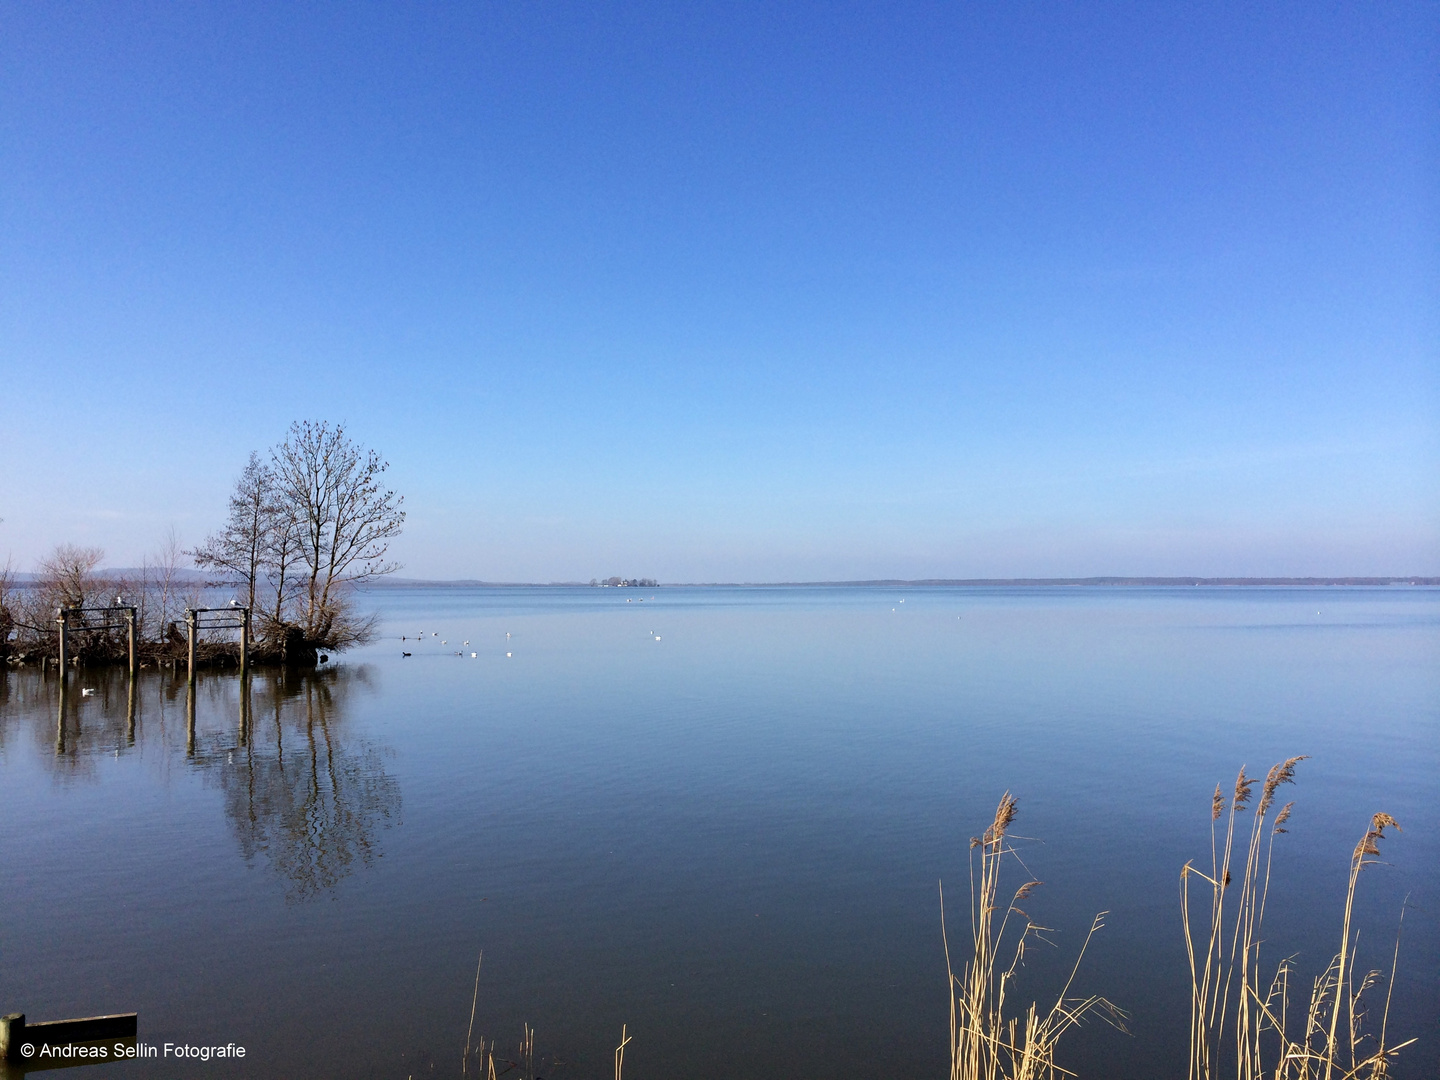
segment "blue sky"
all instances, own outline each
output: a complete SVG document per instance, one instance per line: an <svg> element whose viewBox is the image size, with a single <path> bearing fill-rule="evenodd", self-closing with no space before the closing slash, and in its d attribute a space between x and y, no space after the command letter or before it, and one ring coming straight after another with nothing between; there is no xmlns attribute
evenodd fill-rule
<svg viewBox="0 0 1440 1080"><path fill-rule="evenodd" d="M411 517L396 550L408 575L544 581L628 573L677 580L1116 574L1440 574L1440 214L1440 9L1433 5L394 4L1 4L0 39L0 548L25 566L59 540L101 544L113 565L136 563L172 525L191 544L215 525L242 461L302 417L337 419L386 455Z"/></svg>

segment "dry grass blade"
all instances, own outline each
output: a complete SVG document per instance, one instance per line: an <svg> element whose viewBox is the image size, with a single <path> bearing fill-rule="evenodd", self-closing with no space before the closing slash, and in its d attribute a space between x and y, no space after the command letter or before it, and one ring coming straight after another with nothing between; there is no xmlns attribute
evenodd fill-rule
<svg viewBox="0 0 1440 1080"><path fill-rule="evenodd" d="M465 1048L462 1059L462 1076L468 1076L468 1070L470 1058L476 1008L478 1001L478 987L481 965L483 961L483 949L479 954L472 998L472 1006L468 1028ZM483 1057L483 1044L480 1051Z"/></svg>
<svg viewBox="0 0 1440 1080"><path fill-rule="evenodd" d="M622 1080L624 1055L625 1048L632 1039L628 1034L626 1025L622 1025L622 1038L615 1051L615 1080Z"/></svg>

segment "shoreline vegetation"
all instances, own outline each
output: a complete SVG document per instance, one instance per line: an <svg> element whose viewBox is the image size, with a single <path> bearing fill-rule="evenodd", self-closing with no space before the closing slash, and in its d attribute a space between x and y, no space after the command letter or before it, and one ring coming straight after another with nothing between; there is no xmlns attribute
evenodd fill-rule
<svg viewBox="0 0 1440 1080"><path fill-rule="evenodd" d="M1211 799L1208 872L1191 859L1180 871L1181 916L1191 985L1188 1080L1382 1080L1401 1051L1418 1040L1389 1042L1388 1021L1400 953L1398 924L1389 973L1357 965L1359 930L1354 924L1355 897L1362 872L1380 861L1379 842L1401 825L1387 813L1376 813L1352 852L1337 952L1308 988L1297 982L1293 956L1262 962L1263 927L1276 837L1285 833L1294 802L1276 806L1280 786L1292 783L1302 755L1274 764L1262 782L1241 769L1229 795L1218 784ZM1050 1080L1073 1075L1055 1062L1061 1036L1094 1015L1125 1031L1126 1013L1102 997L1071 995L1086 947L1108 913L1097 914L1061 992L1047 1011L1032 1003L1021 1012L1006 1007L1007 990L1022 964L1028 941L1044 933L1019 906L1042 882L1027 879L1005 900L997 887L1005 857L1024 865L1008 835L1018 804L1006 791L986 832L971 840L971 955L958 976L953 970L941 892L942 936L950 979L951 1080ZM1243 822L1258 782L1262 790L1246 829ZM1377 1019L1368 1001L1384 994Z"/></svg>
<svg viewBox="0 0 1440 1080"><path fill-rule="evenodd" d="M172 529L156 554L129 575L102 572L103 549L62 542L23 579L8 561L0 569L0 659L12 664L60 662L58 623L71 611L81 616L67 634L66 660L77 666L127 662L129 628L119 626L119 613L133 608L136 658L140 667L167 666L188 657L187 612L206 607L241 607L250 611L252 634L248 656L251 663L314 667L324 656L373 639L378 619L358 611L353 600L356 587L394 573L400 566L386 558L391 540L400 534L405 518L403 498L382 484L389 464L376 452L353 442L342 425L300 420L264 458L253 451L232 490L225 523L195 548L184 549ZM234 667L240 664L241 645L231 632L205 631L196 640L196 666Z"/></svg>
<svg viewBox="0 0 1440 1080"><path fill-rule="evenodd" d="M1389 1041L1388 1022L1400 952L1398 924L1389 973L1358 965L1359 930L1354 924L1355 896L1363 872L1380 861L1379 843L1400 826L1388 813L1375 813L1351 854L1337 953L1306 989L1298 982L1293 956L1262 962L1263 926L1276 838L1286 832L1294 801L1277 807L1279 788L1293 781L1303 754L1273 765L1262 782L1241 768L1230 794L1217 784L1210 806L1210 850L1207 870L1192 859L1180 869L1181 918L1190 978L1188 1080L1384 1080L1401 1051L1419 1040ZM1056 1062L1062 1036L1090 1019L1100 1019L1127 1033L1128 1014L1104 997L1072 993L1090 940L1103 928L1107 911L1096 915L1059 994L1047 1009L1034 1002L1015 1008L1011 991L1031 942L1045 941L1049 928L1034 923L1020 905L1044 883L1031 879L1011 830L1019 805L1007 790L982 835L970 839L969 955L957 975L947 923L943 881L940 885L941 935L949 982L950 1080L1060 1080L1078 1075ZM524 1080L535 1080L535 1030L525 1024L516 1057L497 1056L496 1041L472 1040L481 975L478 961L461 1075L493 1080L515 1069ZM999 883L1010 862L1024 872L1025 880L1006 896ZM630 1036L625 1032L616 1053L616 1080ZM1378 1019L1368 1001L1383 993ZM1257 783L1261 785L1259 803L1250 808Z"/></svg>

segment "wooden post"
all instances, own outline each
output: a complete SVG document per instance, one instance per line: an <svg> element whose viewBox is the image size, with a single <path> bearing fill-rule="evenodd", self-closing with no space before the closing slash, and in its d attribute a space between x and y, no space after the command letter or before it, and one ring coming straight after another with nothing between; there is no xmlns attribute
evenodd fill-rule
<svg viewBox="0 0 1440 1080"><path fill-rule="evenodd" d="M59 668L63 682L65 676L67 660L68 611L64 607L57 609Z"/></svg>
<svg viewBox="0 0 1440 1080"><path fill-rule="evenodd" d="M20 1046L23 1040L26 1024L25 1013L15 1013L0 1017L0 1061L21 1059Z"/></svg>
<svg viewBox="0 0 1440 1080"><path fill-rule="evenodd" d="M248 659L251 628L251 611L249 607L240 608L242 615L242 625L240 645L240 666L242 677L248 670Z"/></svg>
<svg viewBox="0 0 1440 1080"><path fill-rule="evenodd" d="M126 614L127 630L128 667L129 676L133 680L137 671L136 631L137 611L136 607L129 607Z"/></svg>
<svg viewBox="0 0 1440 1080"><path fill-rule="evenodd" d="M193 609L187 609L186 613L188 640L188 679L193 683L195 676L197 628L197 615Z"/></svg>

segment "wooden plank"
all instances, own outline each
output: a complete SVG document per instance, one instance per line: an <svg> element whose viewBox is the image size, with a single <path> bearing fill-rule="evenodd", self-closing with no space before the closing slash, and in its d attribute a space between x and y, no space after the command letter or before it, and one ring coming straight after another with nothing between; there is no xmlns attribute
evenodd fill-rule
<svg viewBox="0 0 1440 1080"><path fill-rule="evenodd" d="M83 1042L136 1036L138 1029L138 1014L133 1012L74 1019L25 1024L23 1030L24 1040L39 1045L54 1045L75 1042Z"/></svg>
<svg viewBox="0 0 1440 1080"><path fill-rule="evenodd" d="M22 1080L39 1072L55 1069L71 1069L94 1065L104 1065L119 1060L126 1060L125 1054L133 1054L133 1048L120 1052L119 1047L132 1048L137 1047L137 1040L134 1036L125 1038L100 1040L50 1047L51 1055L42 1057L38 1051L35 1057L28 1059L21 1058L13 1061L0 1061L0 1080ZM81 1056L87 1050L103 1050L105 1054L89 1054Z"/></svg>
<svg viewBox="0 0 1440 1080"><path fill-rule="evenodd" d="M54 1045L136 1037L138 1029L138 1014L133 1012L36 1023L28 1023L23 1014L13 1014L0 1020L0 1059L15 1061L21 1059L20 1047L27 1043L35 1046Z"/></svg>

